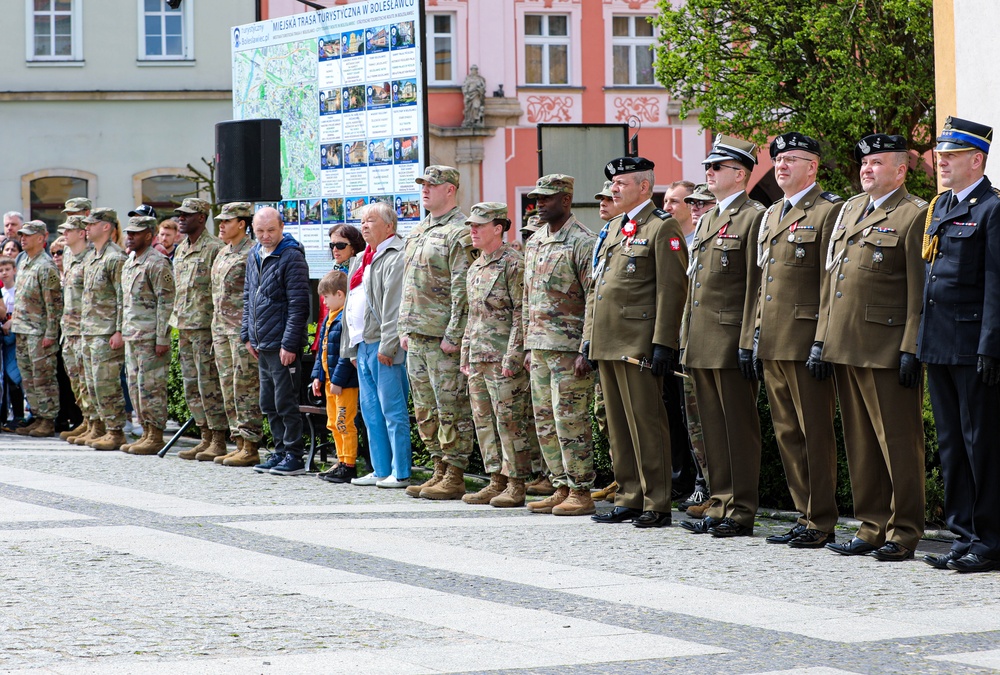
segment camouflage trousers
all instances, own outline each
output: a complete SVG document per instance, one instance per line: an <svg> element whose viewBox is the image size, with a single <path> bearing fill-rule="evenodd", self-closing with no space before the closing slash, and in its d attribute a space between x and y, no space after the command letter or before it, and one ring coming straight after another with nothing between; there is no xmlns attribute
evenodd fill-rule
<svg viewBox="0 0 1000 675"><path fill-rule="evenodd" d="M532 446L537 447L537 438L531 404L529 378L527 373L522 370L511 378L502 375L502 364L498 362L488 363L471 363L468 381L469 395L476 433L485 469L489 474L502 473L513 478L528 478L531 473Z"/></svg>
<svg viewBox="0 0 1000 675"><path fill-rule="evenodd" d="M250 355L238 334L225 335L213 333L213 346L225 411L233 437L239 436L258 444L262 439L262 414L259 403L260 395L260 378L257 363Z"/></svg>
<svg viewBox="0 0 1000 675"><path fill-rule="evenodd" d="M551 475L551 482L557 487L567 485L573 489L590 489L595 479L592 431L589 414L594 388L593 373L577 378L573 368L578 353L533 349L531 353L530 379L532 400L538 439L542 455Z"/></svg>
<svg viewBox="0 0 1000 675"><path fill-rule="evenodd" d="M75 400L85 420L91 417L91 405L86 384L84 338L80 335L64 336L62 340L62 351L65 368Z"/></svg>
<svg viewBox="0 0 1000 675"><path fill-rule="evenodd" d="M460 353L447 354L440 349L441 338L418 335L410 335L406 363L415 416L419 434L432 458L439 459L464 470L467 466L472 451L474 426L471 415L466 378L460 371Z"/></svg>
<svg viewBox="0 0 1000 675"><path fill-rule="evenodd" d="M171 354L169 349L161 356L156 356L155 339L145 340L126 341L125 346L126 374L130 398L143 426L149 425L161 430L165 429L168 415L167 406L167 384Z"/></svg>
<svg viewBox="0 0 1000 675"><path fill-rule="evenodd" d="M710 485L707 461L705 453L704 437L693 384L691 378L684 378L683 382L685 399L685 409L687 421L687 429L692 449L692 453L702 475L705 479L707 485Z"/></svg>
<svg viewBox="0 0 1000 675"><path fill-rule="evenodd" d="M55 339L49 347L43 346L44 335L17 334L15 344L16 359L22 376L22 389L31 406L33 415L41 419L54 420L59 412L59 394L56 376L58 343Z"/></svg>
<svg viewBox="0 0 1000 675"><path fill-rule="evenodd" d="M220 431L228 430L229 426L226 416L216 363L213 353L211 329L197 329L193 330L179 329L179 358L185 397L188 406L197 427Z"/></svg>
<svg viewBox="0 0 1000 675"><path fill-rule="evenodd" d="M90 420L103 420L108 430L121 430L125 421L124 398L121 386L121 369L124 363L124 348L114 349L109 345L110 335L85 336L85 361L87 388L91 403Z"/></svg>

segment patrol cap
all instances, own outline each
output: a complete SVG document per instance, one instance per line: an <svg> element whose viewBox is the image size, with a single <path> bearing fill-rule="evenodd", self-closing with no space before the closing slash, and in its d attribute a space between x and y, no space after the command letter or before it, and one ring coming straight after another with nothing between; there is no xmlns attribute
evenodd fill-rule
<svg viewBox="0 0 1000 675"><path fill-rule="evenodd" d="M953 152L971 150L980 150L988 154L992 139L993 131L992 127L955 117L949 116L946 120L943 130L937 138L938 144L934 150L939 152L948 151Z"/></svg>
<svg viewBox="0 0 1000 675"><path fill-rule="evenodd" d="M85 231L86 228L85 217L81 215L72 215L67 217L66 221L62 224L59 225L57 229L58 233L62 234L70 230L78 230Z"/></svg>
<svg viewBox="0 0 1000 675"><path fill-rule="evenodd" d="M90 215L84 218L84 222L90 224L100 222L107 222L115 225L119 224L117 213L114 209L103 207L99 207L94 209L93 209Z"/></svg>
<svg viewBox="0 0 1000 675"><path fill-rule="evenodd" d="M438 185L446 183L450 183L454 185L458 188L460 183L458 170L452 167L443 165L430 165L425 168L424 175L415 179L414 183L421 184Z"/></svg>
<svg viewBox="0 0 1000 675"><path fill-rule="evenodd" d="M906 139L900 135L872 134L864 137L857 143L854 149L854 158L860 163L862 158L869 155L892 152L906 152L908 149Z"/></svg>
<svg viewBox="0 0 1000 675"><path fill-rule="evenodd" d="M229 220L241 218L247 219L253 217L253 209L252 204L245 202L226 203L222 208L220 214L214 220Z"/></svg>
<svg viewBox="0 0 1000 675"><path fill-rule="evenodd" d="M468 224L482 224L489 223L495 220L507 220L507 205L499 202L485 202L476 204L471 207L471 213L469 217L465 222Z"/></svg>
<svg viewBox="0 0 1000 675"><path fill-rule="evenodd" d="M703 183L696 186L691 194L684 198L684 202L689 204L696 201L707 202L712 202L717 201L716 197L711 192L708 188L707 184Z"/></svg>
<svg viewBox="0 0 1000 675"><path fill-rule="evenodd" d="M820 156L821 154L819 142L815 139L799 132L789 132L775 137L770 144L769 151L772 160L780 153L796 149L801 150Z"/></svg>
<svg viewBox="0 0 1000 675"><path fill-rule="evenodd" d="M569 194L573 194L575 178L562 174L550 174L541 177L536 182L536 187L526 195L530 198L553 195L562 193Z"/></svg>
<svg viewBox="0 0 1000 675"><path fill-rule="evenodd" d="M181 212L191 214L199 213L207 215L209 214L211 208L209 203L204 200L196 198L185 198L180 206L174 209L175 213Z"/></svg>
<svg viewBox="0 0 1000 675"><path fill-rule="evenodd" d="M157 223L156 218L149 216L133 216L129 219L128 224L125 228L125 232L131 232L136 233L146 231L155 231Z"/></svg>
<svg viewBox="0 0 1000 675"><path fill-rule="evenodd" d="M146 204L143 204L128 212L129 217L138 216L150 216L156 219L157 215L155 209L151 206Z"/></svg>
<svg viewBox="0 0 1000 675"><path fill-rule="evenodd" d="M606 165L604 173L610 181L616 175L635 172L654 170L655 164L651 161L642 157L621 157L611 161Z"/></svg>
<svg viewBox="0 0 1000 675"><path fill-rule="evenodd" d="M16 234L25 235L29 235L47 233L47 227L45 223L39 220L31 220L23 223L17 231Z"/></svg>
<svg viewBox="0 0 1000 675"><path fill-rule="evenodd" d="M604 182L602 190L595 194L594 198L598 200L602 198L613 198L611 191L612 182L609 180Z"/></svg>
<svg viewBox="0 0 1000 675"><path fill-rule="evenodd" d="M718 134L715 139L709 155L701 164L705 165L726 160L735 160L751 171L757 163L757 148L756 144L723 134Z"/></svg>
<svg viewBox="0 0 1000 675"><path fill-rule="evenodd" d="M524 232L533 233L537 231L541 228L541 220L539 216L535 214L529 216L526 223L522 226L521 231Z"/></svg>
<svg viewBox="0 0 1000 675"><path fill-rule="evenodd" d="M92 209L92 201L86 198L71 198L65 202L65 207L62 212L71 214Z"/></svg>

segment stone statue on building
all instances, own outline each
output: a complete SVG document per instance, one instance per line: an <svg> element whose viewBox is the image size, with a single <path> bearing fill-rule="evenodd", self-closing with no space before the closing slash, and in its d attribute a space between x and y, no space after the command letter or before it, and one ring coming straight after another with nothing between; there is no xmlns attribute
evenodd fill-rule
<svg viewBox="0 0 1000 675"><path fill-rule="evenodd" d="M480 127L484 125L486 85L485 80L479 73L478 66L473 65L462 86L464 101L464 112L463 127Z"/></svg>

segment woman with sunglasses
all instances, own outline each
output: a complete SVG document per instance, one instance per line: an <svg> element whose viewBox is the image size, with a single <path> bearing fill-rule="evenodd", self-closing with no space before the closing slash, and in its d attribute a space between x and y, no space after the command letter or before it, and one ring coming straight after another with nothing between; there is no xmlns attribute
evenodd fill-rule
<svg viewBox="0 0 1000 675"><path fill-rule="evenodd" d="M347 224L341 224L330 227L329 234L331 255L334 261L334 269L341 271L346 274L351 258L364 250L365 244L360 232L355 226Z"/></svg>

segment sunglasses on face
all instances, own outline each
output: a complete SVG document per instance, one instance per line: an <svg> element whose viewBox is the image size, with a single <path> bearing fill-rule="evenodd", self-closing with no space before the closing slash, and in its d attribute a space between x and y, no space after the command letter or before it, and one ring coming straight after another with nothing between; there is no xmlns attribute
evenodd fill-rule
<svg viewBox="0 0 1000 675"><path fill-rule="evenodd" d="M55 250L51 251L51 255L55 256L56 255L63 255L63 250L59 249L61 250Z"/></svg>
<svg viewBox="0 0 1000 675"><path fill-rule="evenodd" d="M737 167L723 164L718 162L714 162L706 165L706 169L710 169L714 171L718 171L724 168L735 170L741 170L743 167Z"/></svg>
<svg viewBox="0 0 1000 675"><path fill-rule="evenodd" d="M347 242L332 242L328 245L331 251L335 250L343 250L347 248L350 244Z"/></svg>

